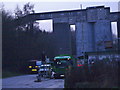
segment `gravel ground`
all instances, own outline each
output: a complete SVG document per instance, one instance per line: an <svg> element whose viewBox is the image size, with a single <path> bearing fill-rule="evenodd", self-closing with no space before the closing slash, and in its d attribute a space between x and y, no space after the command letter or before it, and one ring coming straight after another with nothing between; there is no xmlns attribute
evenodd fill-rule
<svg viewBox="0 0 120 90"><path fill-rule="evenodd" d="M42 78L42 81L40 82L35 82L35 80L37 80L36 76L38 75L23 75L21 76L17 76L8 78L2 79L2 88L64 88L64 79L48 79Z"/></svg>

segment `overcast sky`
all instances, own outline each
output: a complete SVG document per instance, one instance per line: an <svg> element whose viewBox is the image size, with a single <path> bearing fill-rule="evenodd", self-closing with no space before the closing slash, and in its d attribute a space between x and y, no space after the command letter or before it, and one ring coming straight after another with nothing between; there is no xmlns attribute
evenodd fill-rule
<svg viewBox="0 0 120 90"><path fill-rule="evenodd" d="M98 1L93 0L94 2L84 0L84 2L81 2L74 0L76 2L74 2L70 0L70 2L66 1L65 3L65 0L62 2L47 2L49 1L43 2L38 2L41 0L34 0L37 2L31 2L29 3L34 4L34 9L36 13L43 12L58 11L65 10L69 10L80 9L81 7L80 6L82 3L82 7L84 9L87 7L95 6L99 6L104 5L106 7L110 7L110 11L113 12L119 11L118 10L118 1L116 0L114 0L114 2L109 1L111 0L104 2L100 2L103 0L96 0ZM2 2L1 1L1 5L4 4L4 8L12 13L13 13L17 5L22 9L24 4L28 3L25 1L27 0L24 0L24 3L23 1L21 2L17 1L19 2L15 2L18 0L13 0L9 2L5 0ZM45 29L50 31L52 28L52 21L50 20L48 21L40 21L40 22L41 27L39 28ZM116 33L115 28L115 23L114 26L114 33ZM30 1L32 0L28 0Z"/></svg>
<svg viewBox="0 0 120 90"><path fill-rule="evenodd" d="M79 9L80 8L80 4L82 4L82 8L85 9L87 7L95 6L99 6L104 5L111 8L111 11L118 11L118 2L30 2L30 3L35 5L34 9L35 9L36 12L42 12L55 11L64 10ZM14 11L17 4L18 5L19 5L20 8L22 8L24 4L28 3L26 2L4 2L2 3L6 6L4 6L7 10Z"/></svg>

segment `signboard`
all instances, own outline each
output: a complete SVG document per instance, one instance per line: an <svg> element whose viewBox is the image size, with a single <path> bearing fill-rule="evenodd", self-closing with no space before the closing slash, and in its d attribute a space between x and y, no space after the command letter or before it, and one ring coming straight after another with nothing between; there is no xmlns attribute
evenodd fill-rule
<svg viewBox="0 0 120 90"><path fill-rule="evenodd" d="M104 41L105 45L106 50L108 48L112 48L112 41Z"/></svg>

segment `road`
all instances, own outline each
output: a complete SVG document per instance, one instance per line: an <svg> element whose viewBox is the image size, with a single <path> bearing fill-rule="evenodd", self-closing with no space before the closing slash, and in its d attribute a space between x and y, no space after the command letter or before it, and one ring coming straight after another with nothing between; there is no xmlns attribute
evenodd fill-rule
<svg viewBox="0 0 120 90"><path fill-rule="evenodd" d="M23 75L21 76L17 76L8 78L2 79L2 88L64 88L64 79L48 79L42 78L42 81L40 82L35 82L35 80L37 80L36 76L38 75Z"/></svg>

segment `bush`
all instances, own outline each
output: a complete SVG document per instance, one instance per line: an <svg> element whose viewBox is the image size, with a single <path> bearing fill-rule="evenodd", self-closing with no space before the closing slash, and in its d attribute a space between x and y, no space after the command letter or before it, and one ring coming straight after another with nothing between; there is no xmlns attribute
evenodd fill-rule
<svg viewBox="0 0 120 90"><path fill-rule="evenodd" d="M83 82L88 81L88 77L89 73L86 72L88 71L86 67L73 67L72 69L67 72L66 71L65 83L65 87L68 88L75 88L75 84L78 82Z"/></svg>
<svg viewBox="0 0 120 90"><path fill-rule="evenodd" d="M65 88L100 88L98 87L103 88L107 88L118 87L120 86L119 83L120 81L118 77L119 74L120 76L120 72L118 68L119 68L119 61L115 61L103 60L99 60L97 61L92 65L85 65L81 67L74 67L70 70L67 73L66 71L65 84Z"/></svg>

